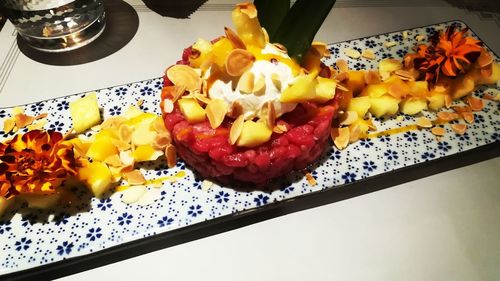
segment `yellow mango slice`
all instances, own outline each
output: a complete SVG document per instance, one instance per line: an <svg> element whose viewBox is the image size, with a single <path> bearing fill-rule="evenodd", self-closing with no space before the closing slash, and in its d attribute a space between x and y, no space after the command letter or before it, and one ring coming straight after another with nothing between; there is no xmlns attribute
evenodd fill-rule
<svg viewBox="0 0 500 281"><path fill-rule="evenodd" d="M411 97L404 100L400 103L400 111L405 114L410 115L414 115L420 112L425 109L427 109L427 100L424 98L415 98ZM443 101L444 103L444 98Z"/></svg>
<svg viewBox="0 0 500 281"><path fill-rule="evenodd" d="M431 92L431 94L428 98L427 96L428 105L429 109L436 111L437 111L445 106L445 94L441 93L439 93Z"/></svg>
<svg viewBox="0 0 500 281"><path fill-rule="evenodd" d="M456 80L456 81L452 90L451 91L452 97L453 99L457 99L463 97L467 95L473 91L475 87L475 82L473 78L468 76L464 76Z"/></svg>
<svg viewBox="0 0 500 281"><path fill-rule="evenodd" d="M409 87L410 85L410 95L417 97L424 97L429 95L428 84L428 82L426 81L413 81L408 83Z"/></svg>
<svg viewBox="0 0 500 281"><path fill-rule="evenodd" d="M357 113L360 118L364 117L368 111L371 105L370 99L371 98L367 96L364 96L360 97L352 98L347 108L347 111L353 111Z"/></svg>
<svg viewBox="0 0 500 281"><path fill-rule="evenodd" d="M314 99L316 95L315 83L314 74L310 74L308 75L302 75L296 78L294 82L287 88L283 91L280 97L280 102L291 102L295 103L309 101Z"/></svg>
<svg viewBox="0 0 500 281"><path fill-rule="evenodd" d="M226 38L221 38L221 39L214 43L212 47L211 57L213 62L222 69L223 69L226 59L229 54L233 49L233 46L231 42Z"/></svg>
<svg viewBox="0 0 500 281"><path fill-rule="evenodd" d="M367 85L363 90L361 94L361 96L366 96L373 97L375 98L380 97L387 93L388 93L388 85L386 84L381 83L379 84L375 84Z"/></svg>
<svg viewBox="0 0 500 281"><path fill-rule="evenodd" d="M74 101L70 103L69 107L74 129L78 134L88 129L97 124L101 123L101 119L96 93L90 93L84 97Z"/></svg>
<svg viewBox="0 0 500 281"><path fill-rule="evenodd" d="M490 77L486 77L479 76L479 77L476 82L479 84L493 84L498 82L499 80L500 82L500 63L496 62L493 62L492 67L492 73Z"/></svg>
<svg viewBox="0 0 500 281"><path fill-rule="evenodd" d="M364 88L366 84L365 85L365 80L364 75L365 77L365 71L361 70L359 71L348 71L348 79L346 85L346 87L352 91L354 95L355 96L359 94Z"/></svg>
<svg viewBox="0 0 500 281"><path fill-rule="evenodd" d="M139 145L141 146L137 146L133 153L133 156L136 162L152 161L164 154L160 151L156 150L150 145Z"/></svg>
<svg viewBox="0 0 500 281"><path fill-rule="evenodd" d="M212 50L212 43L207 40L203 39L199 39L193 44L192 49L192 54L189 59L190 65L192 67L196 68L200 68L203 63L207 60Z"/></svg>
<svg viewBox="0 0 500 281"><path fill-rule="evenodd" d="M107 191L108 191L111 185L112 179L112 175L107 165L103 163L98 161L94 161L86 166L79 169L78 174L79 179L83 181L96 197L99 197Z"/></svg>
<svg viewBox="0 0 500 281"><path fill-rule="evenodd" d="M181 111L189 123L196 123L204 121L206 117L206 114L205 109L202 108L195 99L190 98L187 98L183 99L179 99L178 102L179 107Z"/></svg>
<svg viewBox="0 0 500 281"><path fill-rule="evenodd" d="M153 122L158 116L158 115L152 113L148 113L142 112L141 113L123 122L123 124L136 128L140 126L143 126L144 124Z"/></svg>
<svg viewBox="0 0 500 281"><path fill-rule="evenodd" d="M114 131L105 129L107 130L102 130L95 135L95 139L90 145L86 153L86 156L91 158L94 160L103 161L110 156L118 153L118 149L113 145L112 141L116 136Z"/></svg>
<svg viewBox="0 0 500 281"><path fill-rule="evenodd" d="M236 143L238 146L249 147L254 147L262 144L268 141L272 135L272 131L267 125L262 122L256 122L249 120L244 122L244 124L240 135Z"/></svg>
<svg viewBox="0 0 500 281"><path fill-rule="evenodd" d="M232 20L236 28L238 34L243 42L248 46L255 46L259 48L264 48L266 42L264 33L257 17L257 11L254 5L250 3L239 4L232 12Z"/></svg>
<svg viewBox="0 0 500 281"><path fill-rule="evenodd" d="M399 106L399 100L391 96L387 95L384 95L380 97L371 97L370 100L371 105L369 110L374 116L379 117L386 115L393 115L398 112Z"/></svg>
<svg viewBox="0 0 500 281"><path fill-rule="evenodd" d="M332 79L325 78L321 77L317 77L317 82L318 82L315 87L316 94L314 100L315 102L322 103L327 102L327 101L332 99L335 95L336 86L336 82Z"/></svg>

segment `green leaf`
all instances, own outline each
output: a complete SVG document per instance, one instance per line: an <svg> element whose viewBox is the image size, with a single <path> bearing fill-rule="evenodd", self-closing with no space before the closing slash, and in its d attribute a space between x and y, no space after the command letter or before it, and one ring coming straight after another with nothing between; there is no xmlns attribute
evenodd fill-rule
<svg viewBox="0 0 500 281"><path fill-rule="evenodd" d="M270 38L272 38L280 25L282 21L285 17L290 8L290 0L254 0L254 4L258 11L258 18L261 26L265 28Z"/></svg>
<svg viewBox="0 0 500 281"><path fill-rule="evenodd" d="M308 50L317 32L328 15L336 0L297 0L285 17L279 27L274 36L270 37L270 41L280 43L286 47L290 56L300 63Z"/></svg>

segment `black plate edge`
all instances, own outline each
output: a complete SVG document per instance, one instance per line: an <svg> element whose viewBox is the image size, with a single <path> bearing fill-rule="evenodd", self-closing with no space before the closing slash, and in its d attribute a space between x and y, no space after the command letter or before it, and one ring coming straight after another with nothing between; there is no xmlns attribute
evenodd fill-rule
<svg viewBox="0 0 500 281"><path fill-rule="evenodd" d="M357 181L340 187L318 191L242 212L213 219L175 230L143 238L101 250L97 252L11 273L0 275L4 281L17 280L50 280L74 274L166 248L218 234L284 215L352 198L425 177L495 158L500 156L500 142L496 141L492 143L462 152L442 157L429 161L412 165ZM436 23L413 27L336 42L330 44L338 44L402 31L458 22L462 23L471 31L476 34L463 20L455 19ZM0 109L6 109L33 104L50 100L83 94L146 81L161 78L157 77L73 94L15 106L0 107ZM498 58L500 57L483 41L481 42Z"/></svg>

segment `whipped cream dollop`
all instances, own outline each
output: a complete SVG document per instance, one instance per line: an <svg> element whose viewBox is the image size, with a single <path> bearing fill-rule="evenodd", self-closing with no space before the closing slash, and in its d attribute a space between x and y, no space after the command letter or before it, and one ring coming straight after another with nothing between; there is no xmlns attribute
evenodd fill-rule
<svg viewBox="0 0 500 281"><path fill-rule="evenodd" d="M256 60L250 70L254 75L255 79L262 76L265 82L265 93L258 95L251 93L244 93L240 92L239 85L233 87L232 81L225 82L220 79L214 82L208 91L209 99L221 99L227 102L230 106L237 101L242 106L244 118L250 119L256 116L267 102L272 102L274 106L276 117L280 116L295 109L298 103L281 103L280 100L281 93L295 80L292 70L288 65L277 60L270 61L264 60ZM265 48L262 50L262 54L271 54L280 56L289 59L287 55L279 51L272 44L267 44ZM280 89L273 83L272 75L279 78L281 86ZM207 74L211 73L208 70Z"/></svg>

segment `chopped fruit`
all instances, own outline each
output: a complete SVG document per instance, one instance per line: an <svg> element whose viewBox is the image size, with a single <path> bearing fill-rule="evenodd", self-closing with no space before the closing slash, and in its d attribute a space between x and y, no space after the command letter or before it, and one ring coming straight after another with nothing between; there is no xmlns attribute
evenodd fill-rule
<svg viewBox="0 0 500 281"><path fill-rule="evenodd" d="M189 123L196 123L204 121L206 117L206 114L205 109L202 108L195 99L189 98L185 98L187 99L182 99L178 100L178 104L181 111Z"/></svg>
<svg viewBox="0 0 500 281"><path fill-rule="evenodd" d="M362 97L360 97L352 98L348 106L347 110L350 111L356 112L359 117L363 118L368 111L371 105L370 98L371 97L365 96Z"/></svg>
<svg viewBox="0 0 500 281"><path fill-rule="evenodd" d="M331 99L335 96L336 82L332 79L325 78L321 77L317 77L318 84L317 82L316 87L316 95L314 99L315 102L322 103L326 102Z"/></svg>
<svg viewBox="0 0 500 281"><path fill-rule="evenodd" d="M393 59L384 59L379 62L379 72L383 80L388 79L391 74L397 70L402 69L403 65L402 64L399 60Z"/></svg>
<svg viewBox="0 0 500 281"><path fill-rule="evenodd" d="M141 113L123 122L124 125L127 125L135 129L144 126L145 124L149 124L154 121L157 117L157 115L152 113L145 113L141 111Z"/></svg>
<svg viewBox="0 0 500 281"><path fill-rule="evenodd" d="M268 141L271 137L272 131L267 125L262 122L256 122L249 120L244 122L242 130L238 139L236 143L238 146L249 147L255 147Z"/></svg>
<svg viewBox="0 0 500 281"><path fill-rule="evenodd" d="M370 109L369 109L372 114L377 117L381 117L387 115L393 115L398 112L399 106L399 100L389 95L384 95L380 97L374 97L370 98L370 102L371 104Z"/></svg>
<svg viewBox="0 0 500 281"><path fill-rule="evenodd" d="M414 97L424 97L428 96L429 93L428 88L428 82L426 81L411 81L409 82L410 88L410 95Z"/></svg>
<svg viewBox="0 0 500 281"><path fill-rule="evenodd" d="M454 83L454 86L451 93L454 100L465 96L473 91L475 87L475 83L473 78L469 76L464 76L460 78Z"/></svg>
<svg viewBox="0 0 500 281"><path fill-rule="evenodd" d="M432 93L431 91L431 94L428 98L427 96L429 110L430 109L436 111L444 107L445 105L445 94L436 93Z"/></svg>
<svg viewBox="0 0 500 281"><path fill-rule="evenodd" d="M400 103L400 109L402 113L409 115L414 115L420 112L425 109L427 109L427 101L423 98L410 98L406 99Z"/></svg>
<svg viewBox="0 0 500 281"><path fill-rule="evenodd" d="M488 77L484 77L480 76L477 81L478 84L492 84L498 82L496 81L500 81L500 64L499 62L495 62L491 65L492 69L492 72L490 76Z"/></svg>
<svg viewBox="0 0 500 281"><path fill-rule="evenodd" d="M118 149L114 146L111 140L116 138L116 135L110 130L101 130L98 134L96 134L94 142L90 146L87 151L86 156L99 161L103 161L110 156L118 153Z"/></svg>
<svg viewBox="0 0 500 281"><path fill-rule="evenodd" d="M284 90L280 97L280 101L286 103L293 102L295 103L308 101L314 99L316 95L315 86L316 81L314 79L313 73L308 75L301 75L295 79L294 83Z"/></svg>
<svg viewBox="0 0 500 281"><path fill-rule="evenodd" d="M107 165L99 161L95 161L79 169L78 173L79 179L86 183L86 184L96 197L99 197L109 190L111 183L112 175Z"/></svg>
<svg viewBox="0 0 500 281"><path fill-rule="evenodd" d="M380 97L387 93L388 93L388 85L386 84L373 84L371 85L367 85L363 90L361 94L361 96L367 96L371 97L376 98Z"/></svg>
<svg viewBox="0 0 500 281"><path fill-rule="evenodd" d="M264 33L257 17L257 13L256 9L254 5L250 3L242 3L237 6L232 13L232 19L235 26L238 34L244 43L248 46L254 46L260 48L264 48L266 42Z"/></svg>
<svg viewBox="0 0 500 281"><path fill-rule="evenodd" d="M59 193L56 193L52 194L45 195L33 194L25 194L20 197L24 200L28 203L28 208L43 209L48 209L57 205L59 202L61 198L61 194Z"/></svg>
<svg viewBox="0 0 500 281"><path fill-rule="evenodd" d="M360 70L358 71L348 71L348 78L346 83L346 87L350 89L353 92L354 96L358 95L363 89L365 86L365 75L366 71Z"/></svg>
<svg viewBox="0 0 500 281"><path fill-rule="evenodd" d="M101 119L96 93L90 93L84 97L74 101L70 103L69 107L72 120L73 120L73 126L76 132L80 133L84 131L101 122Z"/></svg>
<svg viewBox="0 0 500 281"><path fill-rule="evenodd" d="M156 150L150 145L141 145L136 147L136 148L133 152L133 156L136 162L152 161L157 159L164 154L163 153L163 152Z"/></svg>
<svg viewBox="0 0 500 281"><path fill-rule="evenodd" d="M191 67L199 68L207 61L210 54L212 50L212 45L209 41L202 39L198 39L193 45L191 54L189 59Z"/></svg>
<svg viewBox="0 0 500 281"><path fill-rule="evenodd" d="M220 68L223 69L226 59L229 54L233 49L233 46L231 42L226 38L221 38L221 39L214 43L212 48L212 52L211 53L213 62Z"/></svg>

